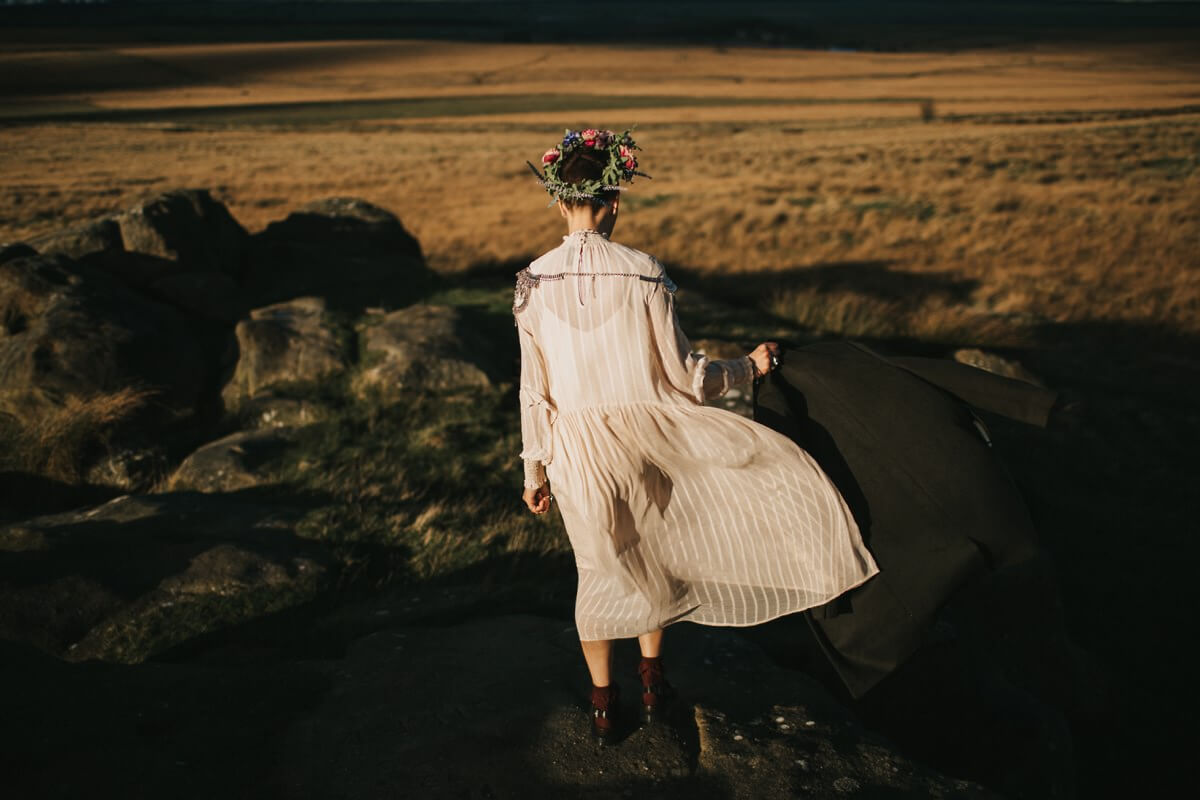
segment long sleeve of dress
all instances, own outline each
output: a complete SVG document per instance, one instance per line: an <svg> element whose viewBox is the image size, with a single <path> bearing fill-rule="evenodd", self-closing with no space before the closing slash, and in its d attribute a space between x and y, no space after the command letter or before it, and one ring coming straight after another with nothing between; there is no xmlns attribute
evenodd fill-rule
<svg viewBox="0 0 1200 800"><path fill-rule="evenodd" d="M750 381L754 374L753 364L749 356L733 359L712 359L703 354L692 351L690 342L680 324L674 302L674 284L664 274L662 282L656 289L652 298L650 313L653 332L668 379L677 387L693 397L697 404L720 397L733 387Z"/></svg>
<svg viewBox="0 0 1200 800"><path fill-rule="evenodd" d="M517 327L520 347L521 365L519 387L519 395L522 441L521 457L524 463L524 484L526 488L537 488L546 482L544 467L552 459L550 428L557 414L556 408L549 397L548 382L544 356L532 333L518 316Z"/></svg>

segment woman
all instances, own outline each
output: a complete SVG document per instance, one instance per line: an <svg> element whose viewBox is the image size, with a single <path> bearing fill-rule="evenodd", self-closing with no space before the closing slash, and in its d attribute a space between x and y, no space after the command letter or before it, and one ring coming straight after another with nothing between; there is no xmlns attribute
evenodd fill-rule
<svg viewBox="0 0 1200 800"><path fill-rule="evenodd" d="M702 405L776 365L779 345L767 341L741 359L713 360L693 352L674 312L674 284L654 257L610 240L620 207L620 182L639 174L631 135L591 129L572 132L544 155L541 182L555 200L568 228L562 243L518 273L513 309L521 348L520 395L526 504L534 514L545 514L556 499L574 552L579 575L575 619L592 684L592 731L603 744L620 723L619 694L611 673L612 640L637 637L643 657L639 665L643 717L652 720L670 693L661 661L663 627L682 620L711 625L752 625L819 605L866 581L879 571L842 496L808 454L785 436L734 413Z"/></svg>

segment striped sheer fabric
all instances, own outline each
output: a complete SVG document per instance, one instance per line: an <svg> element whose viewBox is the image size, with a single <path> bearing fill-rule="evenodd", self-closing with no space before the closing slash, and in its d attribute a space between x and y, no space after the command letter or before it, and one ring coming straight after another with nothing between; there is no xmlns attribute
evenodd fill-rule
<svg viewBox="0 0 1200 800"><path fill-rule="evenodd" d="M788 438L738 414L701 404L751 377L749 358L719 361L692 352L674 310L674 285L654 258L587 230L573 233L519 274L513 304L521 350L520 406L527 487L549 479L572 546L579 574L575 619L581 640L628 638L683 620L712 625L751 625L821 604L879 572L842 497L811 457Z"/></svg>

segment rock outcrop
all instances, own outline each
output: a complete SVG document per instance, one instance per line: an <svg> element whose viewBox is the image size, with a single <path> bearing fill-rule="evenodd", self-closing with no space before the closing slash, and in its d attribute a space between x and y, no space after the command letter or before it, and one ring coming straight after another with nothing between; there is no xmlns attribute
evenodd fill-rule
<svg viewBox="0 0 1200 800"><path fill-rule="evenodd" d="M159 275L145 283L146 292L200 319L225 326L234 324L246 314L248 304L244 293L239 285L227 274L216 272L178 272Z"/></svg>
<svg viewBox="0 0 1200 800"><path fill-rule="evenodd" d="M385 629L354 642L342 660L330 665L333 682L322 703L289 729L277 778L280 797L393 797L405 792L438 797L626 797L733 798L885 796L993 797L979 785L943 776L909 760L887 741L866 731L811 678L779 668L731 630L682 625L671 630L670 680L682 694L673 714L655 726L633 730L616 746L598 750L590 741L584 703L589 684L572 627L561 620L516 616L477 620L449 627L399 627ZM617 649L617 682L625 691L627 709L636 702L633 650Z"/></svg>
<svg viewBox="0 0 1200 800"><path fill-rule="evenodd" d="M368 314L358 326L360 346L364 354L362 366L353 379L353 389L360 398L376 391L383 399L394 398L399 394L416 390L443 390L488 386L491 382L484 366L490 349L477 332L464 325L459 312L452 307L419 304L389 313Z"/></svg>
<svg viewBox="0 0 1200 800"><path fill-rule="evenodd" d="M120 226L115 217L103 217L98 219L86 221L39 237L30 242L31 246L43 255L62 255L77 260L99 253L124 251L124 246Z"/></svg>
<svg viewBox="0 0 1200 800"><path fill-rule="evenodd" d="M37 251L29 245L22 243L13 243L11 244L0 244L0 264L19 258L23 258L38 255Z"/></svg>
<svg viewBox="0 0 1200 800"><path fill-rule="evenodd" d="M197 637L313 600L324 584L332 559L321 545L295 537L292 530L303 510L213 495L179 492L166 495L121 496L97 507L41 517L0 527L0 638L26 642L65 659L135 663Z"/></svg>
<svg viewBox="0 0 1200 800"><path fill-rule="evenodd" d="M123 287L105 273L61 256L30 256L0 264L0 409L21 416L58 402L67 394L86 396L131 386L156 388L155 406L174 416L190 416L199 398L207 359L177 311Z"/></svg>
<svg viewBox="0 0 1200 800"><path fill-rule="evenodd" d="M255 304L278 302L304 295L322 295L332 308L359 310L369 305L396 308L411 303L430 287L433 276L425 264L418 242L390 212L361 200L350 198L331 198L311 203L252 237L248 247L246 289Z"/></svg>
<svg viewBox="0 0 1200 800"><path fill-rule="evenodd" d="M194 490L205 492L227 492L271 483L271 476L263 472L262 465L285 449L293 439L294 429L286 427L270 427L259 430L237 432L202 446L185 458L169 479L166 486L167 491Z"/></svg>
<svg viewBox="0 0 1200 800"><path fill-rule="evenodd" d="M242 254L247 238L246 232L232 216L224 205L212 198L207 190L189 189L164 193L134 206L118 216L117 221L125 250L159 257L178 263L183 270L194 272L223 272L235 276L241 274Z"/></svg>
<svg viewBox="0 0 1200 800"><path fill-rule="evenodd" d="M333 325L327 320L325 300L319 297L303 297L252 310L249 317L238 323L235 330L238 349L237 361L232 375L221 392L227 410L237 409L245 400L268 388L297 383L309 383L344 371L348 365L348 354Z"/></svg>

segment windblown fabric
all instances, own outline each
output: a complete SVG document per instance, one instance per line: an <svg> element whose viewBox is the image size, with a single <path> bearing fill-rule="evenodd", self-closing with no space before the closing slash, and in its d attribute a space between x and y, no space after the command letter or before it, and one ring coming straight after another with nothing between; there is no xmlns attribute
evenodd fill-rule
<svg viewBox="0 0 1200 800"><path fill-rule="evenodd" d="M749 376L747 359L719 362L693 352L675 314L674 285L656 259L591 231L578 231L519 273L513 306L521 349L520 393L523 451L533 486L543 465L567 529L579 574L575 614L579 637L586 640L632 637L683 620L712 625L752 625L821 604L866 581L878 571L846 503L814 459L787 437L735 413L701 404Z"/></svg>
<svg viewBox="0 0 1200 800"><path fill-rule="evenodd" d="M1035 530L1023 498L990 444L987 432L972 406L1038 426L1044 426L1057 393L951 361L925 358L884 358L858 343L823 342L785 351L784 364L757 387L754 419L788 436L813 456L840 489L882 571L878 578L807 614L822 647L852 696L860 697L910 657L929 637L939 612L958 593L998 570L1032 562L1040 553Z"/></svg>

